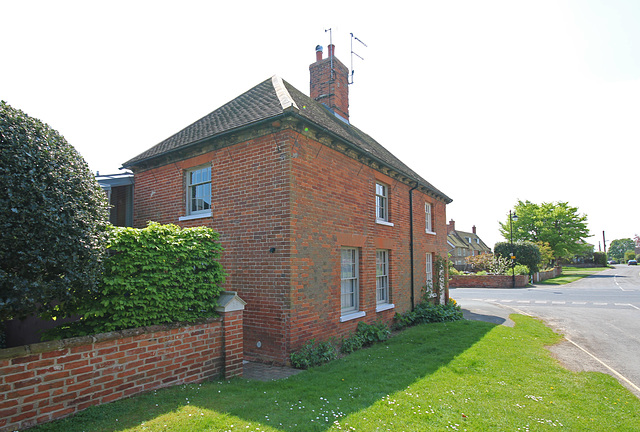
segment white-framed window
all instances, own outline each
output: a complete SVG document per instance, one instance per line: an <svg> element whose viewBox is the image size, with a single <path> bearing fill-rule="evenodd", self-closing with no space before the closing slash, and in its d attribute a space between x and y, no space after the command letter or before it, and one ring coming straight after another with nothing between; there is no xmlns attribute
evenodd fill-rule
<svg viewBox="0 0 640 432"><path fill-rule="evenodd" d="M376 301L378 305L383 304L389 304L389 254L388 250L376 250Z"/></svg>
<svg viewBox="0 0 640 432"><path fill-rule="evenodd" d="M347 315L358 311L359 303L359 268L358 264L359 258L359 252L357 248L351 248L343 247L341 250L341 311L342 315Z"/></svg>
<svg viewBox="0 0 640 432"><path fill-rule="evenodd" d="M187 199L187 215L193 216L200 215L206 215L211 214L211 166L199 167L187 171Z"/></svg>
<svg viewBox="0 0 640 432"><path fill-rule="evenodd" d="M425 203L425 231L428 233L432 233L434 232L433 228L432 209L432 205L429 203Z"/></svg>
<svg viewBox="0 0 640 432"><path fill-rule="evenodd" d="M427 253L426 256L426 264L425 268L426 278L426 284L428 287L432 287L433 283L433 256L431 253Z"/></svg>
<svg viewBox="0 0 640 432"><path fill-rule="evenodd" d="M376 183L376 221L388 222L389 220L388 210L389 210L388 190L388 186L381 183Z"/></svg>

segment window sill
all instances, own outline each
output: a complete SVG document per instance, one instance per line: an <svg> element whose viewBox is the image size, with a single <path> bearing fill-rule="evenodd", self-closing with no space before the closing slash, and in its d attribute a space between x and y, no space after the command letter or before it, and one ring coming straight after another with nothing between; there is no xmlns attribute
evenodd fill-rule
<svg viewBox="0 0 640 432"><path fill-rule="evenodd" d="M436 235L436 232L432 231L430 231L426 230L425 233L428 234L432 235Z"/></svg>
<svg viewBox="0 0 640 432"><path fill-rule="evenodd" d="M376 222L378 224L388 226L392 226L393 228L394 224L393 223L386 221L377 219Z"/></svg>
<svg viewBox="0 0 640 432"><path fill-rule="evenodd" d="M395 305L386 303L387 304L381 304L376 306L376 312L382 312L391 309L395 308Z"/></svg>
<svg viewBox="0 0 640 432"><path fill-rule="evenodd" d="M340 322L344 322L363 317L367 314L363 311L356 311L340 317Z"/></svg>
<svg viewBox="0 0 640 432"><path fill-rule="evenodd" d="M199 214L184 216L179 217L178 221L182 221L191 220L205 218L212 217L212 212L208 212L208 213Z"/></svg>

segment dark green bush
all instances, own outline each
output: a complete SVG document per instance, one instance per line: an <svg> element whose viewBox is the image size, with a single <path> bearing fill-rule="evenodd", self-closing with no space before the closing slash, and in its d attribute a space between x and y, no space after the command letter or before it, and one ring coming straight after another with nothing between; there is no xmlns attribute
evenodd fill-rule
<svg viewBox="0 0 640 432"><path fill-rule="evenodd" d="M146 229L112 227L109 231L108 250L112 253L105 261L105 275L99 294L81 306L82 320L53 330L56 337L70 337L173 322L193 322L199 319L216 315L217 300L221 292L225 274L218 260L222 249L218 241L218 234L209 228L203 227L183 229L175 225L162 225L151 222Z"/></svg>
<svg viewBox="0 0 640 432"><path fill-rule="evenodd" d="M372 324L368 324L364 322L359 322L356 330L356 334L360 335L364 342L364 346L368 346L373 344L379 342L386 340L390 337L391 333L388 325L381 321L379 321Z"/></svg>
<svg viewBox="0 0 640 432"><path fill-rule="evenodd" d="M436 322L443 322L461 320L463 316L461 309L454 300L450 300L446 305L437 305L427 302L423 302L417 305L414 310L401 314L396 314L394 318L394 329L401 329L413 325Z"/></svg>
<svg viewBox="0 0 640 432"><path fill-rule="evenodd" d="M368 324L364 322L359 322L355 333L348 338L342 340L340 351L345 354L351 353L363 347L372 345L372 344L386 340L390 337L391 333L388 325L380 321L373 324Z"/></svg>
<svg viewBox="0 0 640 432"><path fill-rule="evenodd" d="M593 257L594 255L594 263L598 266L604 267L607 266L607 254L604 252L594 252Z"/></svg>
<svg viewBox="0 0 640 432"><path fill-rule="evenodd" d="M0 107L0 320L37 315L47 318L58 318L75 314L78 304L95 295L102 272L102 257L104 253L104 233L108 220L108 201L83 158L60 134L47 125L2 101Z"/></svg>
<svg viewBox="0 0 640 432"><path fill-rule="evenodd" d="M494 253L499 256L510 258L512 251L515 255L515 262L518 264L526 265L532 273L538 272L542 258L539 247L534 243L527 241L519 241L513 243L513 251L510 242L498 242L494 247Z"/></svg>
<svg viewBox="0 0 640 432"><path fill-rule="evenodd" d="M331 341L317 342L313 339L304 344L301 349L290 354L290 360L293 367L300 369L307 369L310 367L321 365L337 358L338 352L337 348Z"/></svg>

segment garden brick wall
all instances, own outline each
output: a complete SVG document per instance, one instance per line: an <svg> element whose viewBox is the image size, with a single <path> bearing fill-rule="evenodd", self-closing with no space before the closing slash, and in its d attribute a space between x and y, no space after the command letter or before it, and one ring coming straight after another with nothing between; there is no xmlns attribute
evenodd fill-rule
<svg viewBox="0 0 640 432"><path fill-rule="evenodd" d="M449 285L450 288L513 288L513 277L509 275L488 275L478 276L474 275L458 276L450 276ZM515 286L519 288L527 286L529 282L529 275L515 275Z"/></svg>
<svg viewBox="0 0 640 432"><path fill-rule="evenodd" d="M221 318L211 319L203 323L184 327L170 326L157 326L35 344L0 350L0 431L16 430L68 416L93 405L103 404L144 392L172 385L205 381L220 376L228 378L242 374L242 309L223 313Z"/></svg>
<svg viewBox="0 0 640 432"><path fill-rule="evenodd" d="M246 359L283 364L288 362L290 353L312 338L323 340L348 334L354 330L358 322L391 321L396 312L405 312L411 308L409 238L409 186L364 164L312 130L303 130L293 121L280 121L235 135L232 142L213 142L202 147L198 154L172 156L164 165L136 171L134 227L145 226L148 220L184 226L208 226L221 234L220 241L225 250L221 262L228 274L224 287L237 292L247 303L244 319L244 354ZM420 300L425 282L426 253L446 255L446 204L415 189L413 193L414 214L415 302ZM342 246L358 247L360 251L360 308L367 316L351 321L340 323L340 250ZM204 164L212 165L212 217L178 221L185 213L185 171ZM390 293L394 309L376 313L375 249L388 249L390 253ZM394 227L375 223L375 180L389 185L390 219ZM432 203L436 235L425 233L425 202Z"/></svg>

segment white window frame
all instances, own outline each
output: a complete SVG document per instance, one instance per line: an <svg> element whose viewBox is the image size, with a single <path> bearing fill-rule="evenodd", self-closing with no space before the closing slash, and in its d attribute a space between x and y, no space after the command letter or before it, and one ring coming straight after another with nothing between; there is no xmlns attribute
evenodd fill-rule
<svg viewBox="0 0 640 432"><path fill-rule="evenodd" d="M211 165L203 165L188 169L185 173L186 179L186 216L178 218L181 221L212 216L212 170ZM208 185L208 195L209 200L208 204L208 208L193 210L192 206L193 204L193 192L195 188L197 194L199 190L202 191L201 186L205 186ZM196 173L203 170L206 175L203 178L197 179L194 183L192 174ZM203 198L207 196L207 192L205 187L204 193L201 198L196 195L196 199L201 199L206 202Z"/></svg>
<svg viewBox="0 0 640 432"><path fill-rule="evenodd" d="M389 221L389 189L388 185L377 181L375 187L375 194L376 199L375 203L376 207L375 209L376 213L376 223L389 226L395 225Z"/></svg>
<svg viewBox="0 0 640 432"><path fill-rule="evenodd" d="M365 316L365 312L359 311L359 249L351 247L342 247L340 255L341 273L341 316L340 321L342 322Z"/></svg>
<svg viewBox="0 0 640 432"><path fill-rule="evenodd" d="M389 256L390 255L389 250L384 249L376 250L376 312L380 312L386 310L396 307L390 303L390 297Z"/></svg>
<svg viewBox="0 0 640 432"><path fill-rule="evenodd" d="M430 203L425 203L425 232L429 234L435 234L434 227L433 229L432 208L432 204Z"/></svg>
<svg viewBox="0 0 640 432"><path fill-rule="evenodd" d="M426 285L430 287L430 289L433 285L433 254L431 253L427 253L425 257L426 258L425 273L425 277Z"/></svg>

